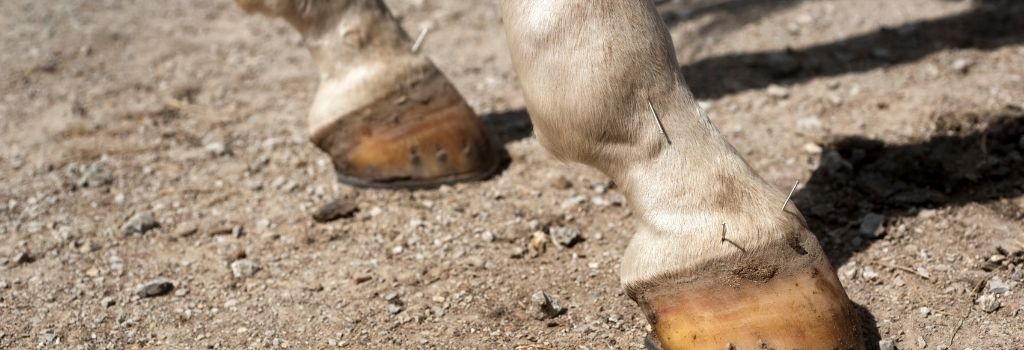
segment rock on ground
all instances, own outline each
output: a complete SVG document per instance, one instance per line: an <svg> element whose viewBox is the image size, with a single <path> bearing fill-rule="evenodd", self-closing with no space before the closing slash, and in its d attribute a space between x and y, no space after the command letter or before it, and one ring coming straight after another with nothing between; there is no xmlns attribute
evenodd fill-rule
<svg viewBox="0 0 1024 350"><path fill-rule="evenodd" d="M143 234L152 229L159 227L159 223L151 213L147 212L140 212L132 216L122 227L122 231L126 234Z"/></svg>
<svg viewBox="0 0 1024 350"><path fill-rule="evenodd" d="M165 295L172 291L174 288L174 284L170 279L160 277L146 282L139 285L136 289L135 294L142 298L147 298Z"/></svg>
<svg viewBox="0 0 1024 350"><path fill-rule="evenodd" d="M250 277L259 272L262 268L258 263L252 260L248 259L242 259L234 261L230 264L230 268L233 274L237 278L245 278Z"/></svg>
<svg viewBox="0 0 1024 350"><path fill-rule="evenodd" d="M531 297L530 302L530 308L531 316L536 319L541 320L554 318L566 312L566 309L559 304L552 296L545 292L541 291L536 291Z"/></svg>

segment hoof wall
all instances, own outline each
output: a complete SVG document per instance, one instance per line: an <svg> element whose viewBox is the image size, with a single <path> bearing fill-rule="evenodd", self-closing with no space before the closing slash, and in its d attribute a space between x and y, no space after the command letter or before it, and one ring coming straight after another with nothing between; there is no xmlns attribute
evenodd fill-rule
<svg viewBox="0 0 1024 350"><path fill-rule="evenodd" d="M654 328L661 347L666 350L679 349L862 349L859 319L846 295L827 262L823 265L789 276L777 276L767 281L732 281L691 286L668 293L659 293L651 302L655 320Z"/></svg>
<svg viewBox="0 0 1024 350"><path fill-rule="evenodd" d="M319 130L313 137L314 143L331 156L340 182L361 187L392 188L424 188L459 182L484 179L496 173L499 168L501 157L497 147L486 132L481 121L443 76L438 76L376 103Z"/></svg>

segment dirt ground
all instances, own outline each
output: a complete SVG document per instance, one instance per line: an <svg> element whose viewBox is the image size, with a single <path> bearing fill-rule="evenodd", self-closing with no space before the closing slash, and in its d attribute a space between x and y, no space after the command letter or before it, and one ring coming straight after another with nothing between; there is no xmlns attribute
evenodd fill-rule
<svg viewBox="0 0 1024 350"><path fill-rule="evenodd" d="M490 181L416 191L359 190L335 183L329 160L306 141L303 121L318 75L298 36L282 22L243 14L228 0L7 0L0 2L0 334L0 348L136 349L386 348L640 349L648 325L618 285L618 263L635 221L620 192L599 172L552 159L533 137L507 53L497 1L388 0L410 34L431 28L422 48L448 74L507 147L512 163ZM1011 0L846 0L814 1L674 0L659 5L672 33L686 78L722 132L766 179L787 191L796 179L802 183L794 198L819 236L852 299L860 305L869 348L891 343L901 349L1024 349L1024 2ZM583 241L569 248L550 247L540 255L525 250L534 232L560 226L580 230ZM530 317L530 295L545 290L568 310L564 315L541 322ZM353 217L317 224L311 213L335 198L358 207ZM173 289L150 286L156 297L139 298L136 287L166 277ZM145 233L125 233L128 221ZM147 230L147 213L159 227Z"/></svg>

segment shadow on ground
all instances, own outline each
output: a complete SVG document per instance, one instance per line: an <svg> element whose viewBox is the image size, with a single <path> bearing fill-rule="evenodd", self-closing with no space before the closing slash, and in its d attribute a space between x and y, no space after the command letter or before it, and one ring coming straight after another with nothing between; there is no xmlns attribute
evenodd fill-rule
<svg viewBox="0 0 1024 350"><path fill-rule="evenodd" d="M764 88L771 84L791 84L803 82L818 77L833 76L854 72L860 72L897 64L912 62L939 51L953 49L975 49L988 50L1024 42L1024 2L1012 0L978 0L971 11L942 18L909 23L820 45L797 49L736 54L713 57L686 64L681 67L688 84L693 88L695 96L702 99L715 98L747 90ZM789 3L794 1L766 1L766 3Z"/></svg>
<svg viewBox="0 0 1024 350"><path fill-rule="evenodd" d="M805 0L669 0L665 1L658 1L658 11L665 22L670 28L681 23L709 16L709 21L701 26L697 32L701 35L724 33L743 27L747 24L755 22L776 12L799 4Z"/></svg>
<svg viewBox="0 0 1024 350"><path fill-rule="evenodd" d="M817 234L835 266L844 264L853 253L865 249L870 243L870 237L862 237L857 231L862 218L869 213L883 214L888 218L916 215L918 210L970 203L985 203L996 212L1012 220L1024 220L1024 209L1001 199L1019 197L1024 191L1024 112L1018 107L1009 107L1001 115L957 114L938 115L935 120L938 136L916 143L893 145L859 136L843 137L830 142L820 159L820 166L814 171L805 187L794 195L794 200L808 219L809 227Z"/></svg>
<svg viewBox="0 0 1024 350"><path fill-rule="evenodd" d="M893 145L859 136L841 137L828 145L805 187L794 195L793 200L805 215L811 230L816 234L834 266L844 265L853 254L870 246L872 237L861 237L858 227L863 217L869 213L881 214L888 218L916 215L919 209L983 202L996 212L1014 220L1024 220L1024 209L1002 199L1019 197L1024 190L1024 112L1017 109L999 116L959 115L939 116L936 124L943 136L938 136L916 143ZM862 318L866 347L877 350L880 338L874 316L863 306L855 305Z"/></svg>

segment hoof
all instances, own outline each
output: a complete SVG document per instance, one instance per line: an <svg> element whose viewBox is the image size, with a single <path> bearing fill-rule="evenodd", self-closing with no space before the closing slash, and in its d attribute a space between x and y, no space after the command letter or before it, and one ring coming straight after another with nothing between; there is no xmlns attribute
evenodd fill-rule
<svg viewBox="0 0 1024 350"><path fill-rule="evenodd" d="M688 283L684 287L653 294L649 300L658 345L664 350L681 349L863 349L860 333L859 319L828 262L822 259L817 264L785 276L775 276L766 280L752 280L740 278L724 278L712 282Z"/></svg>
<svg viewBox="0 0 1024 350"><path fill-rule="evenodd" d="M498 170L501 157L496 146L485 131L482 123L462 97L442 74L436 73L414 80L364 107L356 109L315 131L311 141L331 156L340 182L361 187L396 188L423 188L458 182L484 179L492 175Z"/></svg>

